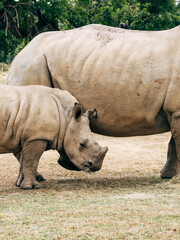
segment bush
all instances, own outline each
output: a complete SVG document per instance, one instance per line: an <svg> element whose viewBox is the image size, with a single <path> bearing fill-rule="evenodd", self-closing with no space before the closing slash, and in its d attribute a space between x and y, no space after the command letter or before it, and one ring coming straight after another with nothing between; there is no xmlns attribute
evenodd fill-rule
<svg viewBox="0 0 180 240"><path fill-rule="evenodd" d="M131 26L132 29L145 30L162 30L171 28L180 24L180 4L174 4L178 1L172 0L161 1L153 0L101 0L97 1L83 0L56 0L52 1L46 0L10 0L4 0L0 4L0 62L10 63L15 56L34 36L41 32L51 30L65 30L80 27L88 24L95 23L118 27L120 22L123 22Z"/></svg>
<svg viewBox="0 0 180 240"><path fill-rule="evenodd" d="M0 62L3 62L8 64L12 61L16 54L15 52L17 45L21 43L22 39L18 39L13 36L9 31L7 31L7 35L6 37L5 31L2 26L1 24L0 26L0 58Z"/></svg>
<svg viewBox="0 0 180 240"><path fill-rule="evenodd" d="M4 63L5 62L0 62L0 72L3 72L8 71L9 67L8 64Z"/></svg>

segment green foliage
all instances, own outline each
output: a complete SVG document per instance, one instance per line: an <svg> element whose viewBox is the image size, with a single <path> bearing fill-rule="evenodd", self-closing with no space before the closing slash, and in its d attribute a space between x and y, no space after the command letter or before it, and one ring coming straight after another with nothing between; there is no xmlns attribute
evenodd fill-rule
<svg viewBox="0 0 180 240"><path fill-rule="evenodd" d="M79 27L87 24L94 23L99 23L116 27L117 27L121 21L130 25L132 29L147 30L161 30L170 28L175 26L180 23L179 18L180 14L177 10L178 8L176 5L174 0L157 1L153 0L138 0L140 1L134 0L111 0L91 1L75 0L69 10L70 14L69 15L68 20L73 27Z"/></svg>
<svg viewBox="0 0 180 240"><path fill-rule="evenodd" d="M3 2L0 2L0 10L4 9L3 8Z"/></svg>
<svg viewBox="0 0 180 240"><path fill-rule="evenodd" d="M67 18L68 0L56 0L52 1L46 0L4 0L3 3L3 10L0 14L0 18L2 15L1 21L5 26L7 28L17 37L27 37L31 38L40 32L50 30L58 30L58 23L63 21ZM4 17L4 22L3 20Z"/></svg>
<svg viewBox="0 0 180 240"><path fill-rule="evenodd" d="M7 35L5 35L5 31L2 27L1 22L0 24L0 62L4 62L9 63L12 61L16 54L15 53L16 46L21 43L22 39L18 39L12 35L8 30Z"/></svg>
<svg viewBox="0 0 180 240"><path fill-rule="evenodd" d="M27 42L25 38L17 45L17 47L15 49L14 54L17 55L27 44Z"/></svg>
<svg viewBox="0 0 180 240"><path fill-rule="evenodd" d="M37 34L44 31L72 29L93 23L97 23L117 27L121 21L122 22L127 23L132 29L145 30L161 30L174 27L180 24L180 3L177 5L175 0L166 0L162 1L152 0L98 0L100 1L92 0L55 0L51 1L47 0L4 0L0 2L0 61L11 61L15 54L33 38Z"/></svg>

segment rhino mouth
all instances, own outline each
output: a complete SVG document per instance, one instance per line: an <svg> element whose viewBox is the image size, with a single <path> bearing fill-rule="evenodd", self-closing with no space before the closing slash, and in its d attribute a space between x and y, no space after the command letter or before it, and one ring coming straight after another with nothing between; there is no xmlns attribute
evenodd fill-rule
<svg viewBox="0 0 180 240"><path fill-rule="evenodd" d="M60 152L60 158L58 160L58 164L66 169L71 170L77 171L81 171L83 169L80 169L73 164L70 160L65 151L63 147Z"/></svg>

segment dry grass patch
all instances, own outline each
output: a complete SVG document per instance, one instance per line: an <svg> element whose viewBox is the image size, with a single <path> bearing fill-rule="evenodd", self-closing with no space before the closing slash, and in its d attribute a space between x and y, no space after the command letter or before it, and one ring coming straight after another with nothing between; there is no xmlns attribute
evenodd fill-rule
<svg viewBox="0 0 180 240"><path fill-rule="evenodd" d="M42 189L29 191L23 191L13 185L18 171L18 164L11 154L4 155L0 155L0 166L1 170L0 183L0 239L52 239L56 240L61 239L78 239L82 240L109 239L134 239L155 240L159 239L166 240L180 240L180 178L177 177L169 181L161 180L159 176L159 172L163 166L166 160L167 145L170 135L166 134L143 137L123 138L114 138L99 136L95 136L101 144L109 146L109 151L105 159L103 167L99 172L91 174L80 172L74 172L68 171L62 168L57 164L58 154L54 151L47 151L42 157L40 163L39 170L47 179Z"/></svg>

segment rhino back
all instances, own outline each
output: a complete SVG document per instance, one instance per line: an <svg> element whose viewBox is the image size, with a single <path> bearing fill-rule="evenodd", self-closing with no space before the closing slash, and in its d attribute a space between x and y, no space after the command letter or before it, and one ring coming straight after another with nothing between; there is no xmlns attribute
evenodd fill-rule
<svg viewBox="0 0 180 240"><path fill-rule="evenodd" d="M14 122L16 118L19 107L19 101L17 95L15 94L11 91L11 87L9 88L5 86L1 85L0 88L0 99L1 97L0 108L1 113L0 122L0 132L1 136L0 143L0 151L1 153L5 152L9 149L10 153L12 148L13 149L17 147L19 143L20 135L19 137L19 132L16 132L16 136L14 133Z"/></svg>
<svg viewBox="0 0 180 240"><path fill-rule="evenodd" d="M98 120L92 123L92 129L97 132L108 135L122 136L152 134L167 131L169 131L169 125L163 110L163 105L170 80L175 77L179 76L179 70L174 71L177 61L174 60L179 53L179 43L180 27L168 31L154 32L131 31L98 25L91 25L86 27L64 32L60 32L48 33L40 36L30 43L28 47L32 52L31 60L27 53L27 49L24 49L24 54L28 57L30 66L36 67L34 60L39 58L45 55L47 67L49 74L49 81L55 87L68 90L86 108L96 108L98 112ZM26 70L25 80L22 80L22 84L31 82ZM19 84L17 76L14 81L9 80L10 84ZM17 69L17 60L12 64L12 69ZM41 46L36 54L36 50L40 43L41 38ZM41 84L41 79L36 82Z"/></svg>
<svg viewBox="0 0 180 240"><path fill-rule="evenodd" d="M19 147L19 144L23 145L24 141L40 140L40 139L53 142L58 136L60 124L59 119L59 113L56 104L49 94L45 87L44 88L32 86L26 87L22 87L0 86L0 93L1 101L0 105L1 111L1 119L0 131L1 135L0 146L0 152L10 152L15 149ZM41 90L45 90L44 92Z"/></svg>

